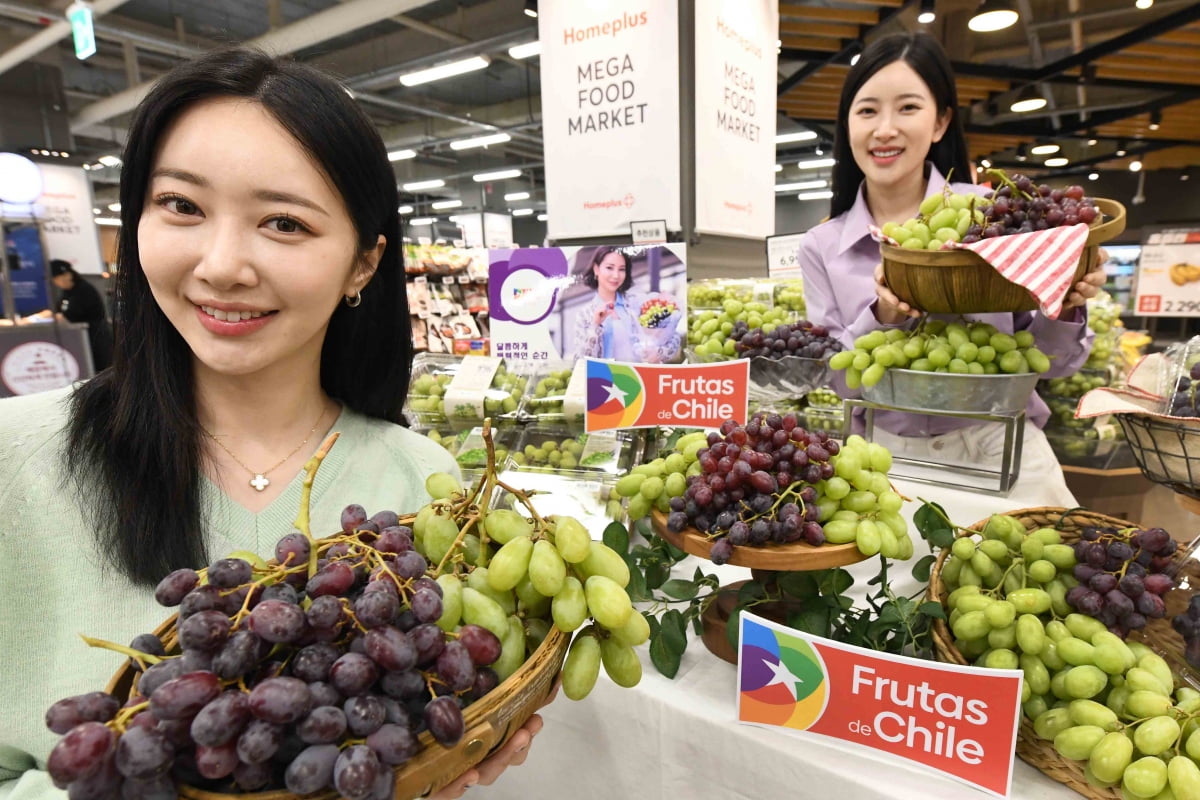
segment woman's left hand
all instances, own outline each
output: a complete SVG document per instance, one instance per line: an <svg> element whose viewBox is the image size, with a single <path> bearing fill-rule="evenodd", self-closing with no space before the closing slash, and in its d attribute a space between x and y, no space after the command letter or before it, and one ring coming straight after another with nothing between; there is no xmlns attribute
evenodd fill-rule
<svg viewBox="0 0 1200 800"><path fill-rule="evenodd" d="M1080 281L1073 285L1062 306L1064 310L1085 305L1088 299L1095 297L1108 278L1102 266L1108 259L1107 252L1099 247L1095 252L1088 270Z"/></svg>

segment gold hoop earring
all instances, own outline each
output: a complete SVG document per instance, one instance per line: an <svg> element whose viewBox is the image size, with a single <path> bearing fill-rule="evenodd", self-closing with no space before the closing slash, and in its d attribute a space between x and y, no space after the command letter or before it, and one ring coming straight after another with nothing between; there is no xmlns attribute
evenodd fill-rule
<svg viewBox="0 0 1200 800"><path fill-rule="evenodd" d="M361 305L362 299L362 291L360 290L352 296L348 295L344 296L344 302L347 307L356 308Z"/></svg>

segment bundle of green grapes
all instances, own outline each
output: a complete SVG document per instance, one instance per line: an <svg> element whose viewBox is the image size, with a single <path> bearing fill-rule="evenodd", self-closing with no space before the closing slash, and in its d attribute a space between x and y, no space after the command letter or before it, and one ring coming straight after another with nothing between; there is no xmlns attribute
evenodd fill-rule
<svg viewBox="0 0 1200 800"><path fill-rule="evenodd" d="M424 359L417 362L407 398L407 407L421 422L433 424L444 422L449 418L456 420L476 420L481 423L484 417L515 416L528 379L518 372L509 370L505 361L500 361L488 387L469 392L450 408L446 408L446 393L453 380L459 359L450 357L426 363Z"/></svg>
<svg viewBox="0 0 1200 800"><path fill-rule="evenodd" d="M982 375L1004 373L1009 374L1044 373L1050 369L1049 357L1036 348L1033 334L1025 329L1012 334L1002 333L986 322L949 322L925 317L913 331L897 328L873 331L855 339L854 349L840 352L830 357L829 366L835 370L846 370L846 384L851 389L878 384L888 368L900 368L918 371Z"/></svg>
<svg viewBox="0 0 1200 800"><path fill-rule="evenodd" d="M597 541L573 517L539 517L524 494L498 481L490 462L486 475L470 490L445 473L430 474L425 485L434 500L410 517L383 510L370 518L359 505L345 507L341 532L319 541L308 535L307 501L320 455L310 462L297 531L280 538L270 564L251 554L237 554L199 570L180 569L164 578L154 594L162 605L179 608L172 653L154 633L137 636L131 646L89 641L129 656L138 675L129 701L99 692L61 699L45 715L50 730L64 735L49 756L47 770L71 797L175 798L178 781L210 792L233 793L278 789L301 795L333 789L349 800L393 798L404 765L431 747L452 747L463 737L472 704L498 689L516 705L533 688L503 683L550 637L561 660L565 635L580 629L562 663L562 691L573 700L587 696L603 667L617 684L630 687L641 679L641 663L633 648L649 639L649 626L625 592L630 570L618 554ZM487 506L496 488L522 501L530 516ZM422 784L454 776L421 774ZM448 764L460 772L471 764Z"/></svg>
<svg viewBox="0 0 1200 800"><path fill-rule="evenodd" d="M1175 547L1161 529L1086 527L1070 544L1056 528L1029 529L1014 516L996 515L988 520L979 542L968 536L956 540L939 573L948 592L949 624L958 653L980 666L1024 670L1022 711L1038 737L1050 742L1061 757L1083 762L1082 774L1092 786L1120 788L1122 798L1200 798L1200 735L1200 692L1180 687L1167 661L1147 645L1123 638L1129 629L1145 625L1145 616L1162 616L1161 596L1174 584L1164 572Z"/></svg>
<svg viewBox="0 0 1200 800"><path fill-rule="evenodd" d="M743 425L727 421L718 431L689 433L678 440L670 454L638 467L617 482L615 493L629 499L629 518L640 519L654 508L666 515L666 527L676 533L692 527L707 535L713 544L709 557L717 564L728 562L734 547L803 542L813 546L856 543L863 555L883 554L887 558L907 559L914 551L904 518L898 513L904 500L891 487L887 474L892 462L888 449L853 435L842 445L823 431L808 431L799 426L795 414L759 413Z"/></svg>
<svg viewBox="0 0 1200 800"><path fill-rule="evenodd" d="M763 333L770 333L778 326L786 323L793 314L781 305L769 308L762 302L746 302L730 298L723 301L720 311L705 310L690 316L687 342L702 360L730 360L737 357L736 339L733 335L737 323L743 323L746 329L758 329Z"/></svg>
<svg viewBox="0 0 1200 800"><path fill-rule="evenodd" d="M948 183L941 192L930 195L920 205L918 216L904 222L886 222L881 232L905 249L939 250L947 248L951 242L969 244L984 239L1078 224L1090 224L1099 217L1099 211L1081 186L1073 185L1063 189L1054 189L1045 184L1037 185L1027 176L1016 174L1010 178L1002 170L990 169L987 174L998 187L988 196L953 192Z"/></svg>

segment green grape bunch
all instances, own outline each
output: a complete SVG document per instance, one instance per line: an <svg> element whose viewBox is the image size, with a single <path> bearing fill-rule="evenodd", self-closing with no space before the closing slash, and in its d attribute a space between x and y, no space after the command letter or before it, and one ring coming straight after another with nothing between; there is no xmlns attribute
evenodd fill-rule
<svg viewBox="0 0 1200 800"><path fill-rule="evenodd" d="M899 328L876 330L855 339L853 348L833 355L829 361L830 369L846 371L845 380L850 389L875 386L890 368L906 369L918 371L978 375L1044 373L1050 370L1050 357L1037 348L1033 334L1026 329L1007 334L984 322L948 322L927 317L912 331Z"/></svg>

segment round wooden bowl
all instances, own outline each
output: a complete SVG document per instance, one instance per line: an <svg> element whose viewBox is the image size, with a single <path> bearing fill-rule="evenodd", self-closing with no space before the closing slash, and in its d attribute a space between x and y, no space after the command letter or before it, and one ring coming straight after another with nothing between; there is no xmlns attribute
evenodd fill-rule
<svg viewBox="0 0 1200 800"><path fill-rule="evenodd" d="M1022 717L1016 748L1019 757L1053 779L1068 786L1082 796L1096 800L1121 800L1120 787L1105 789L1090 784L1084 776L1084 763L1066 759L1055 751L1051 742L1042 740L1035 732L1031 721ZM1084 510L1071 510L1055 507L1040 507L1010 511L1007 515L1016 518L1030 531L1045 527L1058 528L1062 534L1064 543L1072 543L1078 540L1083 528L1089 526L1127 528L1138 523ZM1165 657L1177 674L1188 668L1182 660L1183 644L1181 637L1171 628L1170 618L1185 609L1188 601L1184 592L1176 590L1166 595L1167 613L1164 618L1150 620L1145 628L1130 635ZM954 645L954 636L944 620L934 620L932 629L935 655L939 661L962 665L970 663ZM941 569L951 550L947 547L939 555L931 572L928 590L929 598L945 604L949 593L941 577ZM988 522L984 519L969 527L971 531L980 532ZM1177 552L1181 557L1184 551L1181 547Z"/></svg>
<svg viewBox="0 0 1200 800"><path fill-rule="evenodd" d="M497 687L464 709L465 734L455 746L447 748L437 743L427 731L420 733L421 752L404 764L395 768L395 797L404 799L421 796L442 788L508 741L550 695L566 655L572 637L551 625L550 631L539 648L511 675ZM213 792L186 785L179 785L179 796L191 800L292 800L295 796L285 790L232 794ZM108 683L107 691L124 702L135 689L138 673L127 661ZM172 616L155 631L170 653L177 643L175 628L176 617ZM304 796L307 800L333 800L340 795L331 788L325 791Z"/></svg>
<svg viewBox="0 0 1200 800"><path fill-rule="evenodd" d="M827 544L815 547L803 542L786 544L769 543L761 546L735 546L729 564L737 566L780 571L795 571L818 570L844 566L862 561L870 557L861 553L854 542L839 545ZM666 515L656 510L651 515L655 532L673 545L690 554L706 559L710 558L711 544L706 535L691 527L678 533L668 530L666 523Z"/></svg>
<svg viewBox="0 0 1200 800"><path fill-rule="evenodd" d="M934 251L914 250L883 244L880 249L884 275L889 287L901 300L922 311L933 313L973 313L1029 311L1038 309L1036 300L1026 289L1006 279L981 257L971 251L958 249ZM1126 215L1124 206L1117 201L1105 198L1093 198L1102 215L1092 225L1072 282L1081 279L1094 257L1099 245L1116 237L1125 229Z"/></svg>

